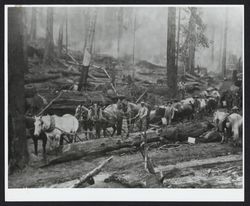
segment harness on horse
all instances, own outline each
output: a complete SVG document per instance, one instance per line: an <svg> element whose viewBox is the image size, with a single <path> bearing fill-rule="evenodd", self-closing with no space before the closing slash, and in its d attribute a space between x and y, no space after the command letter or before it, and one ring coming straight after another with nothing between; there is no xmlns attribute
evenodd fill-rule
<svg viewBox="0 0 250 206"><path fill-rule="evenodd" d="M50 116L50 124L49 128L44 131L48 132L52 132L56 127L55 126L55 117L54 116Z"/></svg>

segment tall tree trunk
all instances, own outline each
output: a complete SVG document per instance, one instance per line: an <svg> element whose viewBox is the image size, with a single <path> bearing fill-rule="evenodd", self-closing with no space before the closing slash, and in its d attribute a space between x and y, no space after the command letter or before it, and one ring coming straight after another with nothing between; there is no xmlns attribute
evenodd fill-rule
<svg viewBox="0 0 250 206"><path fill-rule="evenodd" d="M123 7L119 8L118 13L118 32L117 47L117 57L119 60L120 56L120 42L122 37L123 25L123 8L121 8Z"/></svg>
<svg viewBox="0 0 250 206"><path fill-rule="evenodd" d="M181 12L181 8L179 8L178 11L178 25L177 40L177 47L176 62L176 67L178 71L178 67L179 55L179 46L180 32L180 26Z"/></svg>
<svg viewBox="0 0 250 206"><path fill-rule="evenodd" d="M58 39L58 54L60 58L62 56L63 42L63 29L64 21L62 21L59 28Z"/></svg>
<svg viewBox="0 0 250 206"><path fill-rule="evenodd" d="M68 54L68 11L66 7L66 33L65 31L66 35L66 54Z"/></svg>
<svg viewBox="0 0 250 206"><path fill-rule="evenodd" d="M227 51L227 40L228 24L227 26L228 22L228 11L226 7L225 16L225 20L224 35L224 43L223 48L222 63L222 75L224 79L226 76L226 57L227 53L226 55Z"/></svg>
<svg viewBox="0 0 250 206"><path fill-rule="evenodd" d="M47 20L46 31L46 35L45 52L43 62L45 64L50 64L53 60L54 54L54 50L53 33L53 9L54 8L50 7L48 8L47 9Z"/></svg>
<svg viewBox="0 0 250 206"><path fill-rule="evenodd" d="M220 42L219 53L218 68L217 66L218 71L222 70L222 54L223 40L223 30L222 28L220 32L221 33Z"/></svg>
<svg viewBox="0 0 250 206"><path fill-rule="evenodd" d="M8 81L9 114L8 112L9 118L9 147L11 150L11 158L9 164L9 168L18 168L22 169L28 161L27 138L26 139L25 125L24 112L25 114L24 81L24 74L25 66L24 62L23 41L23 27L22 16L23 8L18 8L13 7L8 9L8 77L9 83Z"/></svg>
<svg viewBox="0 0 250 206"><path fill-rule="evenodd" d="M177 92L177 70L175 62L175 55L176 47L175 49L176 43L175 39L176 29L176 22L175 24L176 16L176 8L172 7L170 8L168 8L168 21L167 40L167 83L169 88L171 89L173 97L175 97Z"/></svg>
<svg viewBox="0 0 250 206"><path fill-rule="evenodd" d="M133 66L135 63L135 51L136 37L136 30L137 24L136 26L137 22L137 19L136 10L134 14L134 18L133 33L133 54L132 59L133 57L132 61L133 59Z"/></svg>
<svg viewBox="0 0 250 206"><path fill-rule="evenodd" d="M95 9L91 18L90 17L90 22L88 27L87 38L87 40L85 37L85 42L83 56L83 62L81 68L81 75L79 81L78 87L78 91L81 91L84 86L85 90L87 87L87 82L88 74L91 58L93 47L93 43L94 39L96 22L97 18L97 10Z"/></svg>
<svg viewBox="0 0 250 206"><path fill-rule="evenodd" d="M33 41L37 40L36 39L37 31L37 8L35 7L32 8L31 23L30 36L30 40Z"/></svg>
<svg viewBox="0 0 250 206"><path fill-rule="evenodd" d="M192 7L190 11L191 11L191 13L189 23L189 40L188 42L189 46L188 53L189 51L188 60L188 69L191 74L195 73L194 72L195 64L195 56L196 38L196 30L195 17L197 9L198 8Z"/></svg>
<svg viewBox="0 0 250 206"><path fill-rule="evenodd" d="M23 10L23 20L22 18L23 22L23 42L24 58L24 72L27 73L28 71L28 57L27 52L28 36L27 21L27 11L25 7Z"/></svg>

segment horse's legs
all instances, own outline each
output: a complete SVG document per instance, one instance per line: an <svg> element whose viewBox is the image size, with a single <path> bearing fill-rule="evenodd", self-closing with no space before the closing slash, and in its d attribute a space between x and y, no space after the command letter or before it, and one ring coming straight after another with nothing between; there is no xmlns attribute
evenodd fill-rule
<svg viewBox="0 0 250 206"><path fill-rule="evenodd" d="M59 145L63 145L64 135L62 134L61 133Z"/></svg>
<svg viewBox="0 0 250 206"><path fill-rule="evenodd" d="M101 129L99 124L97 123L95 123L96 137L96 138L100 138Z"/></svg>
<svg viewBox="0 0 250 206"><path fill-rule="evenodd" d="M106 131L106 127L103 127L103 133L105 139L107 134Z"/></svg>
<svg viewBox="0 0 250 206"><path fill-rule="evenodd" d="M121 135L122 131L122 125L123 119L118 119L116 128L117 130L117 135Z"/></svg>
<svg viewBox="0 0 250 206"><path fill-rule="evenodd" d="M112 132L111 137L113 137L117 129L115 125L113 127L112 125L113 130L113 134ZM118 135L118 134L117 133L117 135Z"/></svg>
<svg viewBox="0 0 250 206"><path fill-rule="evenodd" d="M38 144L38 140L37 137L33 136L34 148L36 157L38 154L37 148Z"/></svg>
<svg viewBox="0 0 250 206"><path fill-rule="evenodd" d="M44 137L43 140L42 144L43 148L43 153L45 156L46 152L46 147L47 141L47 137Z"/></svg>

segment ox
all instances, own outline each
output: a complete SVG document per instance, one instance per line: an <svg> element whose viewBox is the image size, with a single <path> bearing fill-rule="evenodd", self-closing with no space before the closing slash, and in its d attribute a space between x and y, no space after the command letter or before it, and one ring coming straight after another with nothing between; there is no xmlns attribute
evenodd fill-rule
<svg viewBox="0 0 250 206"><path fill-rule="evenodd" d="M74 133L78 130L79 124L78 120L73 116L69 114L66 114L61 117L54 115L50 116L50 115L35 117L35 121L34 123L35 127L34 134L35 136L39 136L41 132L44 132L50 142L50 148L54 148L57 147L58 143L62 144L63 142L61 136L65 133L63 132L70 133Z"/></svg>

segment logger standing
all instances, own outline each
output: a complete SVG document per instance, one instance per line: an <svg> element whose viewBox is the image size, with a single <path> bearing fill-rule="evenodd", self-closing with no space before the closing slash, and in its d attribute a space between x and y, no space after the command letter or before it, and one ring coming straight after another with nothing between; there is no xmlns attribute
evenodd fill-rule
<svg viewBox="0 0 250 206"><path fill-rule="evenodd" d="M137 116L136 114L136 118L139 117L139 127L140 131L146 131L147 127L147 119L148 109L145 104L145 102L141 102L141 108L139 110Z"/></svg>

